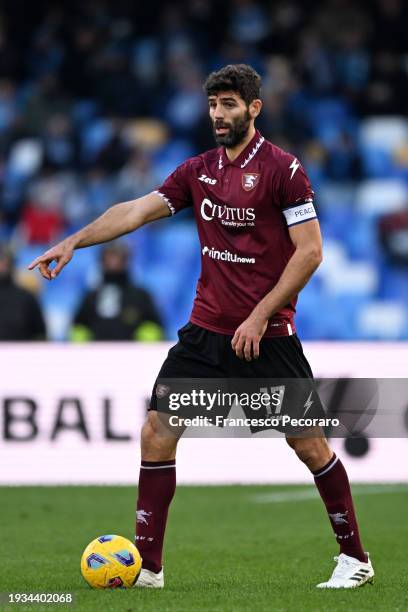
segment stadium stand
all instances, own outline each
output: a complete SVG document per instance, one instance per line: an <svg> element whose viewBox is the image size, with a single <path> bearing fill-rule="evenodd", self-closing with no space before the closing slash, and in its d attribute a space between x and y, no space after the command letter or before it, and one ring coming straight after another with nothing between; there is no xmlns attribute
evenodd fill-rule
<svg viewBox="0 0 408 612"><path fill-rule="evenodd" d="M380 232L385 216L408 211L407 39L403 30L408 18L406 2L382 0L369 3L348 0L271 2L250 0L133 3L127 0L116 2L86 0L58 3L44 0L24 7L25 19L21 21L20 2L3 1L0 12L0 239L14 244L20 269L47 246L91 220L117 201L131 199L150 191L185 158L213 146L201 84L206 72L231 62L250 62L264 77L264 111L258 126L266 137L300 157L313 183L325 241L325 262L301 295L298 330L303 339L408 339L408 257L391 257ZM133 278L151 291L162 314L168 338L174 338L177 330L188 318L199 268L199 247L191 212L186 211L174 218L145 228L126 239L134 258ZM98 248L78 252L56 283L42 285L41 299L46 315L50 339L66 340L70 321L83 292L97 282ZM402 216L395 215L393 228L405 255L408 251L408 230Z"/></svg>

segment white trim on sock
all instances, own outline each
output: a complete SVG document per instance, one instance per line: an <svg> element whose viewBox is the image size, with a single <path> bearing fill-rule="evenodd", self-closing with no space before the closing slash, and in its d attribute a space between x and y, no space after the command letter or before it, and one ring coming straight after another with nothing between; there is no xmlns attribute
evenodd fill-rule
<svg viewBox="0 0 408 612"><path fill-rule="evenodd" d="M321 472L317 473L319 474L314 474L314 477L317 478L323 475L332 469L339 459L339 458L340 457L336 456L335 460L326 468Z"/></svg>

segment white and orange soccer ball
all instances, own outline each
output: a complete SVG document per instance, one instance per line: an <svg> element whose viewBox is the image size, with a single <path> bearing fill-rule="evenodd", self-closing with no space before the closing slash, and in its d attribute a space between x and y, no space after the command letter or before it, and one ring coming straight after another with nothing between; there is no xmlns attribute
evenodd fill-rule
<svg viewBox="0 0 408 612"><path fill-rule="evenodd" d="M81 572L83 577L90 586L97 589L128 588L133 587L141 571L142 560L136 547L130 540L118 535L103 535L90 542L84 551L81 560Z"/></svg>

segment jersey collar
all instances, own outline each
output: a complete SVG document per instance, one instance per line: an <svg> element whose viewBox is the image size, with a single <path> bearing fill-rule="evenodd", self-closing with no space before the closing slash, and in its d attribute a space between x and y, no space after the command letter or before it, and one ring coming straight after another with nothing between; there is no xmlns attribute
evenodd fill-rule
<svg viewBox="0 0 408 612"><path fill-rule="evenodd" d="M229 160L226 154L225 147L223 146L218 149L219 156L218 161L218 169L220 170L224 167L230 164L238 167L244 169L254 157L263 143L265 139L257 129L254 136L248 144L234 161Z"/></svg>

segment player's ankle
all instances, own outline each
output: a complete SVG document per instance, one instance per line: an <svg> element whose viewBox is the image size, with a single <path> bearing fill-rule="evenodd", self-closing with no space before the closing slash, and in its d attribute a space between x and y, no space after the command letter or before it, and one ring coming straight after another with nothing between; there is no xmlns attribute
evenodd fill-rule
<svg viewBox="0 0 408 612"><path fill-rule="evenodd" d="M153 562L146 561L143 559L142 565L142 569L144 569L152 572L156 574L160 573L162 569L162 565L158 565L157 563Z"/></svg>
<svg viewBox="0 0 408 612"><path fill-rule="evenodd" d="M340 548L340 553L346 554L348 556L358 560L361 562L366 563L368 562L368 555L363 551L359 551L354 549L352 550L348 549L344 549Z"/></svg>

